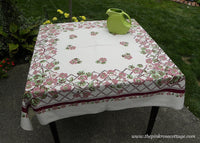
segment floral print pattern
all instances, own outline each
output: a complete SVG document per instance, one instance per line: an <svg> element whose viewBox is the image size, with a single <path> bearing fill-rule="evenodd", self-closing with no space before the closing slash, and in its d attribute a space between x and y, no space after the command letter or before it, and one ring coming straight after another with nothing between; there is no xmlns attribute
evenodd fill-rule
<svg viewBox="0 0 200 143"><path fill-rule="evenodd" d="M95 62L98 64L105 64L107 61L107 59L105 58L101 58Z"/></svg>
<svg viewBox="0 0 200 143"><path fill-rule="evenodd" d="M91 34L91 36L95 36L99 33L97 32L96 32L92 31Z"/></svg>
<svg viewBox="0 0 200 143"><path fill-rule="evenodd" d="M119 43L124 46L128 46L128 42L123 41L121 42Z"/></svg>
<svg viewBox="0 0 200 143"><path fill-rule="evenodd" d="M68 50L75 50L76 48L76 46L69 45L65 48Z"/></svg>
<svg viewBox="0 0 200 143"><path fill-rule="evenodd" d="M39 33L34 52L26 86L25 93L23 97L23 107L25 111L30 106L37 110L38 108L38 113L42 113L39 107L41 107L46 103L50 105L52 101L65 97L64 98L66 102L95 97L96 98L101 97L100 91L109 90L108 94L104 95L114 94L116 96L109 99L102 99L101 101L103 102L123 100L126 98L136 98L147 97L151 95L142 95L118 98L117 95L129 94L128 88L126 84L132 85L136 93L141 93L140 85L151 91L160 90L165 86L169 88L173 87L178 88L183 91L185 87L183 85L185 78L181 71L178 68L159 47L147 33L139 25L136 21L133 21L133 25L129 32L134 38L135 42L139 45L140 52L145 58L145 64L140 63L136 65L135 63L131 64L123 70L113 69L105 70L101 72L91 71L80 71L76 74L64 73L59 73L60 67L59 61L56 61L55 56L57 54L57 50L56 46L59 40L57 36L63 32L74 31L79 28L91 30L90 35L94 36L100 33L93 31L93 28L106 28L106 21L95 22L87 22L87 24L81 23L56 24L42 25ZM63 108L67 106L76 106L80 103L71 103L71 104L52 106L52 110ZM71 65L81 64L82 62L78 56L68 61ZM122 53L121 57L130 61L133 60L132 53ZM101 57L95 62L98 64L108 64L107 57ZM178 97L184 96L184 93L175 93L169 92L169 94ZM129 43L125 41L118 42L118 44L123 46L128 47ZM69 44L66 48L68 50L75 50L77 47ZM73 39L78 38L78 36L74 34L70 34L68 38ZM99 103L100 99L95 101L91 101L90 103ZM89 104L89 102L83 102L79 104ZM151 87L147 86L151 84Z"/></svg>
<svg viewBox="0 0 200 143"><path fill-rule="evenodd" d="M73 34L72 33L69 37L69 39L72 39L77 38L77 35Z"/></svg>
<svg viewBox="0 0 200 143"><path fill-rule="evenodd" d="M71 60L70 63L73 64L80 64L82 62L79 58L75 58Z"/></svg>
<svg viewBox="0 0 200 143"><path fill-rule="evenodd" d="M130 53L125 53L127 54L123 54L122 57L129 60L132 59L132 55L131 57Z"/></svg>

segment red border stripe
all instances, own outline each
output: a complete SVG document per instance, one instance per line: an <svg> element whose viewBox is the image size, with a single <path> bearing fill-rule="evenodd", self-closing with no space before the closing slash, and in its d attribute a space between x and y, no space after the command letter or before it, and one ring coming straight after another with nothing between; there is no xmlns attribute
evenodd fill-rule
<svg viewBox="0 0 200 143"><path fill-rule="evenodd" d="M168 89L163 89L161 90L151 92L139 93L126 94L117 96L115 96L105 97L93 99L85 100L80 100L71 102L67 102L59 103L51 105L44 106L36 109L33 108L33 110L37 112L38 111L39 111L50 108L57 106L69 104L80 103L84 102L88 102L100 100L109 99L114 98L112 99L123 97L137 96L140 95L153 94L161 92L166 92L181 93L185 93L185 90ZM26 108L22 107L22 111L27 113L28 111L28 107Z"/></svg>

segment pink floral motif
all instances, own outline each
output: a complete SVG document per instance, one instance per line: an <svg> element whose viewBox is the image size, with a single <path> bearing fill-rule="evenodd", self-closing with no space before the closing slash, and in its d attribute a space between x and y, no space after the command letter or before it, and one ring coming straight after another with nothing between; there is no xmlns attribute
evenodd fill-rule
<svg viewBox="0 0 200 143"><path fill-rule="evenodd" d="M119 89L121 90L118 90L118 94L121 94L123 91L123 89Z"/></svg>
<svg viewBox="0 0 200 143"><path fill-rule="evenodd" d="M109 74L113 75L115 72L115 70L109 70L108 69L107 74Z"/></svg>
<svg viewBox="0 0 200 143"><path fill-rule="evenodd" d="M154 70L164 71L164 70L163 66L159 63L155 63L153 66Z"/></svg>
<svg viewBox="0 0 200 143"><path fill-rule="evenodd" d="M99 77L96 75L92 74L91 77L91 79L95 80Z"/></svg>
<svg viewBox="0 0 200 143"><path fill-rule="evenodd" d="M72 28L68 28L67 26L66 30L73 31L75 30Z"/></svg>
<svg viewBox="0 0 200 143"><path fill-rule="evenodd" d="M168 66L172 66L174 64L170 61L167 61L165 64Z"/></svg>
<svg viewBox="0 0 200 143"><path fill-rule="evenodd" d="M41 63L35 63L33 64L32 64L31 68L34 69L36 69L41 66Z"/></svg>
<svg viewBox="0 0 200 143"><path fill-rule="evenodd" d="M167 84L170 80L171 82L171 77L170 77L167 75L165 75L162 80L162 84Z"/></svg>
<svg viewBox="0 0 200 143"><path fill-rule="evenodd" d="M50 39L48 42L52 43L55 42L55 39Z"/></svg>
<svg viewBox="0 0 200 143"><path fill-rule="evenodd" d="M81 96L79 95L81 94L77 93L72 96L75 98L77 98Z"/></svg>
<svg viewBox="0 0 200 143"><path fill-rule="evenodd" d="M43 39L45 39L49 36L45 35L41 35L42 40Z"/></svg>
<svg viewBox="0 0 200 143"><path fill-rule="evenodd" d="M44 52L40 52L40 53L37 54L41 56L44 55Z"/></svg>
<svg viewBox="0 0 200 143"><path fill-rule="evenodd" d="M87 80L87 76L85 75L81 75L78 79L82 81L83 81Z"/></svg>
<svg viewBox="0 0 200 143"><path fill-rule="evenodd" d="M145 50L147 54L151 54L152 52L152 50L148 49Z"/></svg>
<svg viewBox="0 0 200 143"><path fill-rule="evenodd" d="M108 75L104 72L100 74L100 78L104 79L107 78Z"/></svg>
<svg viewBox="0 0 200 143"><path fill-rule="evenodd" d="M51 69L55 66L54 63L48 63L46 66L46 68L50 70Z"/></svg>
<svg viewBox="0 0 200 143"><path fill-rule="evenodd" d="M63 86L60 88L60 89L65 92L68 91L70 91L72 89L71 85L67 84Z"/></svg>
<svg viewBox="0 0 200 143"><path fill-rule="evenodd" d="M153 78L152 78L148 76L146 80L149 81L153 81Z"/></svg>
<svg viewBox="0 0 200 143"><path fill-rule="evenodd" d="M99 33L97 32L96 32L92 31L91 34L91 36L95 36Z"/></svg>
<svg viewBox="0 0 200 143"><path fill-rule="evenodd" d="M71 39L77 38L77 36L73 34L72 34L68 37Z"/></svg>
<svg viewBox="0 0 200 143"><path fill-rule="evenodd" d="M126 73L121 72L120 74L119 72L119 78L125 78L126 77Z"/></svg>
<svg viewBox="0 0 200 143"><path fill-rule="evenodd" d="M35 83L31 81L27 81L26 85L26 89L30 89L31 87L35 86Z"/></svg>
<svg viewBox="0 0 200 143"><path fill-rule="evenodd" d="M60 72L59 77L64 78L65 78L69 75L66 73L61 73Z"/></svg>
<svg viewBox="0 0 200 143"><path fill-rule="evenodd" d="M166 55L162 55L158 57L159 59L164 61L164 60L168 59L166 57Z"/></svg>
<svg viewBox="0 0 200 143"><path fill-rule="evenodd" d="M102 84L105 85L107 87L111 85L111 83L107 81Z"/></svg>
<svg viewBox="0 0 200 143"><path fill-rule="evenodd" d="M58 52L56 50L52 50L50 51L52 54L56 54Z"/></svg>
<svg viewBox="0 0 200 143"><path fill-rule="evenodd" d="M123 41L121 42L119 43L124 46L128 46L128 42Z"/></svg>
<svg viewBox="0 0 200 143"><path fill-rule="evenodd" d="M49 47L54 45L52 44L48 44Z"/></svg>
<svg viewBox="0 0 200 143"><path fill-rule="evenodd" d="M39 73L40 72L36 70L32 73L35 75Z"/></svg>
<svg viewBox="0 0 200 143"><path fill-rule="evenodd" d="M66 49L69 50L75 50L77 48L75 46L69 45L68 45Z"/></svg>
<svg viewBox="0 0 200 143"><path fill-rule="evenodd" d="M146 63L150 63L148 64L152 63L152 59L148 58L150 59L146 59Z"/></svg>
<svg viewBox="0 0 200 143"><path fill-rule="evenodd" d="M48 91L46 90L48 89L43 86L39 87L35 87L32 91L33 93L33 97L36 97L45 98L46 96L45 92Z"/></svg>
<svg viewBox="0 0 200 143"><path fill-rule="evenodd" d="M134 72L132 73L139 74L143 72L143 70L138 68L134 68L132 71Z"/></svg>
<svg viewBox="0 0 200 143"><path fill-rule="evenodd" d="M80 64L82 62L79 58L75 58L71 60L70 63L73 64Z"/></svg>
<svg viewBox="0 0 200 143"><path fill-rule="evenodd" d="M50 59L52 57L48 55L45 56L46 59Z"/></svg>
<svg viewBox="0 0 200 143"><path fill-rule="evenodd" d="M134 78L133 80L134 84L139 85L143 84L144 82L145 81L141 78Z"/></svg>
<svg viewBox="0 0 200 143"><path fill-rule="evenodd" d="M129 60L132 59L132 55L131 57L130 53L125 53L127 54L123 54L122 57L124 57L124 58Z"/></svg>
<svg viewBox="0 0 200 143"><path fill-rule="evenodd" d="M119 82L118 81L117 79L112 79L112 81L115 85Z"/></svg>
<svg viewBox="0 0 200 143"><path fill-rule="evenodd" d="M171 69L168 69L168 74L171 75L175 76L179 74L178 70L173 68L169 68Z"/></svg>
<svg viewBox="0 0 200 143"><path fill-rule="evenodd" d="M94 86L98 88L100 87L100 82L96 81L98 82L94 82Z"/></svg>
<svg viewBox="0 0 200 143"><path fill-rule="evenodd" d="M84 98L86 98L91 95L91 93L87 91L85 91L82 93Z"/></svg>
<svg viewBox="0 0 200 143"><path fill-rule="evenodd" d="M52 84L56 85L57 83L57 79L49 78L45 80L47 81L44 82L44 85L52 85Z"/></svg>
<svg viewBox="0 0 200 143"><path fill-rule="evenodd" d="M100 58L100 59L96 61L96 63L101 64L105 64L107 60L106 58Z"/></svg>
<svg viewBox="0 0 200 143"><path fill-rule="evenodd" d="M54 50L56 49L54 47L50 47L46 49L49 51Z"/></svg>

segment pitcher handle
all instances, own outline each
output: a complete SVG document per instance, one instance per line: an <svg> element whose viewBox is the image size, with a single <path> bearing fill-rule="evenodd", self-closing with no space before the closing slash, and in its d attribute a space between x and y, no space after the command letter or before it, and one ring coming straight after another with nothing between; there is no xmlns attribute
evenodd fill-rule
<svg viewBox="0 0 200 143"><path fill-rule="evenodd" d="M129 19L130 25L131 23L131 19L129 15L123 11L122 13Z"/></svg>

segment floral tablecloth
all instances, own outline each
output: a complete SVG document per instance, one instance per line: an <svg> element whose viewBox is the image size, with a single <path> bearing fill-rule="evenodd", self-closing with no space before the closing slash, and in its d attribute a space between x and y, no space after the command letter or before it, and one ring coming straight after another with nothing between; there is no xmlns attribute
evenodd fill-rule
<svg viewBox="0 0 200 143"><path fill-rule="evenodd" d="M135 107L152 106L159 106L170 107L176 109L182 109L184 104L185 82L185 77L179 69L142 27L132 18L132 27L126 35L122 35L110 34L106 26L106 21L93 21L73 23L65 23L44 25L40 26L40 30L37 39L30 67L22 103L21 127L26 130L32 130L32 126L29 117L28 109L32 108L41 124L45 125L51 122L64 118L87 114L92 114L108 110L117 110Z"/></svg>

